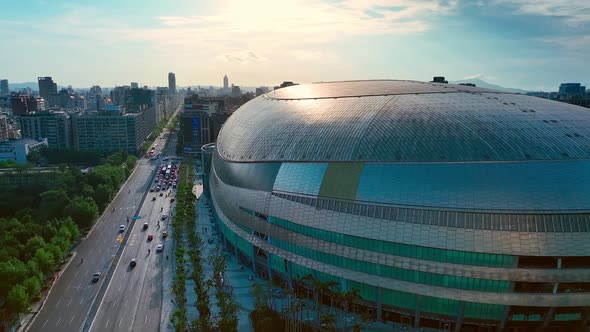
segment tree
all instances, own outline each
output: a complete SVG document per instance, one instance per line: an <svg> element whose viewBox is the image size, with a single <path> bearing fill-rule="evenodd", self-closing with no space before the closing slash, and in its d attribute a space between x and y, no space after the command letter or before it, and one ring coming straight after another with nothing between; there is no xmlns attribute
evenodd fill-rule
<svg viewBox="0 0 590 332"><path fill-rule="evenodd" d="M15 258L12 258L7 261L0 262L0 297L4 297L13 286L23 280L27 277L28 271L27 267L25 263Z"/></svg>
<svg viewBox="0 0 590 332"><path fill-rule="evenodd" d="M109 202L110 202L112 193L113 193L113 187L109 184L99 184L96 188L94 198L94 200L100 209L104 209Z"/></svg>
<svg viewBox="0 0 590 332"><path fill-rule="evenodd" d="M330 314L323 313L320 315L320 319L321 327L322 331L335 331L336 329L335 322L335 318L333 314L329 313Z"/></svg>
<svg viewBox="0 0 590 332"><path fill-rule="evenodd" d="M69 199L66 192L63 190L54 190L53 189L41 193L41 202L39 208L39 220L44 221L50 220L56 218L60 218L63 214L65 208L69 203Z"/></svg>
<svg viewBox="0 0 590 332"><path fill-rule="evenodd" d="M41 236L37 235L29 239L26 243L23 249L23 253L22 256L23 260L27 260L33 256L39 248L44 248L46 244L45 240Z"/></svg>
<svg viewBox="0 0 590 332"><path fill-rule="evenodd" d="M37 276L33 276L23 281L23 286L24 286L29 297L29 299L31 299L38 295L39 292L41 288L41 282Z"/></svg>
<svg viewBox="0 0 590 332"><path fill-rule="evenodd" d="M79 227L83 228L90 227L98 215L98 207L92 198L88 197L85 199L77 195L74 199L66 209L66 214L72 218Z"/></svg>
<svg viewBox="0 0 590 332"><path fill-rule="evenodd" d="M43 273L48 273L53 271L53 268L55 264L55 259L52 253L48 251L44 248L39 248L36 252L33 259Z"/></svg>
<svg viewBox="0 0 590 332"><path fill-rule="evenodd" d="M15 284L9 292L6 298L6 302L9 309L18 314L25 312L29 306L29 297L24 286L19 284Z"/></svg>

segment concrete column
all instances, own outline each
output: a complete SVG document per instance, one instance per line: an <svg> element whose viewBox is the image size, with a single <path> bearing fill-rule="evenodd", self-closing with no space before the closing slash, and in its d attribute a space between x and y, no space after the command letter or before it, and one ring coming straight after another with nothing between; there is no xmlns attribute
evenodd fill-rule
<svg viewBox="0 0 590 332"><path fill-rule="evenodd" d="M251 246L251 257L253 269L254 275L257 275L256 255L256 250L254 245L250 244ZM253 230L251 234L253 235Z"/></svg>
<svg viewBox="0 0 590 332"><path fill-rule="evenodd" d="M291 261L289 261L285 260L285 264L287 269L288 284L290 289L294 288L293 287L293 283L292 266Z"/></svg>
<svg viewBox="0 0 590 332"><path fill-rule="evenodd" d="M381 321L382 317L382 289L381 287L377 287L377 297L376 302L377 306L376 311L377 309L377 321Z"/></svg>
<svg viewBox="0 0 590 332"><path fill-rule="evenodd" d="M504 330L506 323L509 314L510 306L506 306L501 320L499 325L497 326L496 330L497 332L501 332Z"/></svg>
<svg viewBox="0 0 590 332"><path fill-rule="evenodd" d="M272 269L271 258L271 254L267 253L266 254L267 260L266 258L267 272L269 277L269 281L271 282L272 285Z"/></svg>
<svg viewBox="0 0 590 332"><path fill-rule="evenodd" d="M459 308L458 309L455 323L455 327L454 331L456 332L460 332L463 319L465 302L461 301L459 304Z"/></svg>
<svg viewBox="0 0 590 332"><path fill-rule="evenodd" d="M547 326L553 317L553 316L555 309L552 307L551 307L545 316L543 320L542 327L541 325L541 330L544 330Z"/></svg>
<svg viewBox="0 0 590 332"><path fill-rule="evenodd" d="M421 312L420 303L422 299L422 296L418 295L416 295L416 304L414 320L414 328L419 328L420 326L420 316Z"/></svg>

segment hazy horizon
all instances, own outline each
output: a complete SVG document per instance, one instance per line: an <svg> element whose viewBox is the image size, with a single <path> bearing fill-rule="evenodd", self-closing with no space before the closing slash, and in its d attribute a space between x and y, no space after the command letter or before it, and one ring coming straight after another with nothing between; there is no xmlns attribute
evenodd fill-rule
<svg viewBox="0 0 590 332"><path fill-rule="evenodd" d="M150 86L166 86L168 72L175 72L178 86L220 86L224 75L228 75L231 83L242 86L273 86L286 80L303 82L388 78L392 79L429 80L436 75L444 75L450 81L475 78L506 87L533 90L555 90L561 82L590 83L587 56L590 46L590 7L571 0L409 1L376 0L274 1L191 1L147 2L135 0L78 1L74 4L66 1L23 0L4 5L0 17L0 35L7 51L0 54L0 77L15 83L35 81L38 76L52 76L59 85L85 88L100 82L100 86L128 85L131 81Z"/></svg>

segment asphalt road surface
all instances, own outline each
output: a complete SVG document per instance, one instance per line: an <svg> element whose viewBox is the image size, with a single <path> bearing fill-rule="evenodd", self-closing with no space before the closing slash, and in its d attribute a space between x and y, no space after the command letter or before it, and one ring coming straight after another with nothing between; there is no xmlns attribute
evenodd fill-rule
<svg viewBox="0 0 590 332"><path fill-rule="evenodd" d="M163 295L162 272L162 260L166 259L165 254L155 252L158 244L166 245L166 239L162 237L162 231L166 229L170 218L170 211L173 204L169 201L176 193L170 189L164 192L164 196L159 196L160 192L149 192L140 212L141 220L137 220L108 287L91 327L90 331L159 331ZM175 144L169 144L166 155L170 155L174 153ZM137 265L133 267L129 266L131 259L136 259ZM148 234L153 235L154 239L148 242ZM148 228L144 230L143 224L148 223ZM166 215L166 219L162 221L162 215ZM157 197L154 202L153 197ZM170 194L167 198L166 193Z"/></svg>
<svg viewBox="0 0 590 332"><path fill-rule="evenodd" d="M93 229L75 250L75 256L65 270L61 272L44 305L27 331L79 331L82 325L109 269L118 263L114 259L119 246L118 238L120 225L125 225L128 232L131 225L126 223L127 217L133 217L145 194L152 184L152 175L160 161L140 158L135 170L99 219ZM131 295L135 295L134 300L137 311L146 312L155 309L157 300L152 298L156 290L161 294L161 282L159 291L155 288L151 291L141 285L145 283L149 285L156 279L160 279L159 272L155 265L159 258L154 249L149 257L145 257L148 247L153 247L161 241L157 236L152 243L145 243L146 238L139 227L135 227L127 243L127 247L122 256L120 269L127 269L130 255L137 255L138 263L132 279L121 278L120 272L116 270L106 294L105 299L114 303L117 301L112 295L114 291L123 290L119 294L120 305L132 300ZM160 196L154 205L149 192L141 213L149 216L142 220L151 221L149 232L154 231L156 227L154 216L160 215L159 208L165 204ZM102 272L101 279L95 283L90 280L95 272ZM165 140L157 139L159 151L164 147ZM137 324L148 322L144 317L139 320ZM139 297L147 299L140 304ZM102 310L106 310L108 306L101 305ZM120 322L110 321L114 325ZM174 149L173 143L169 149ZM121 287L123 281L126 285ZM102 314L100 310L97 315Z"/></svg>

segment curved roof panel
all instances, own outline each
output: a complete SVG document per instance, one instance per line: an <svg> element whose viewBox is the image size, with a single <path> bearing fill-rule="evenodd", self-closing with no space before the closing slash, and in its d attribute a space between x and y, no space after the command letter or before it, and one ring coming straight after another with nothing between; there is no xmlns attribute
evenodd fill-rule
<svg viewBox="0 0 590 332"><path fill-rule="evenodd" d="M273 161L364 161L387 162L441 162L590 159L590 110L580 107L533 97L463 86L405 81L354 81L350 82L316 83L283 88L252 100L235 112L225 124L218 138L217 148L222 158L236 162Z"/></svg>

